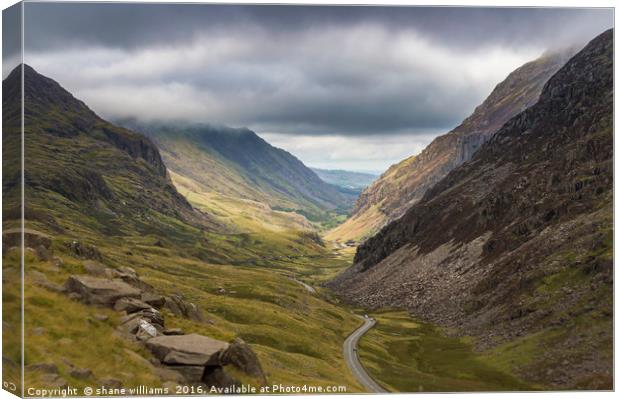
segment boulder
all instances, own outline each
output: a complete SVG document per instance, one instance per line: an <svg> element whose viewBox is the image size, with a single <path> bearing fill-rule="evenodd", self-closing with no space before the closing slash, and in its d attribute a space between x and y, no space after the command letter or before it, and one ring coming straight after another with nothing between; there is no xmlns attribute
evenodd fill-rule
<svg viewBox="0 0 620 399"><path fill-rule="evenodd" d="M100 277L105 276L106 276L106 272L108 269L106 266L98 262L89 260L83 263L84 270L85 270L88 274Z"/></svg>
<svg viewBox="0 0 620 399"><path fill-rule="evenodd" d="M147 309L151 309L150 305L140 300L135 298L124 297L117 300L114 305L114 310L119 311L124 311L129 314L137 312L143 310Z"/></svg>
<svg viewBox="0 0 620 399"><path fill-rule="evenodd" d="M228 343L197 334L188 334L186 335L164 335L153 338L147 341L146 345L157 358L165 364L172 365L204 366L207 365L219 365L220 361L219 359L220 353L228 348Z"/></svg>
<svg viewBox="0 0 620 399"><path fill-rule="evenodd" d="M72 254L74 256L78 258L85 259L102 260L102 256L96 247L91 245L82 243L75 240L65 244L66 246Z"/></svg>
<svg viewBox="0 0 620 399"><path fill-rule="evenodd" d="M50 246L49 248L44 246L45 245L38 245L35 249L35 253L38 259L42 261L48 261L52 260L53 256L53 251Z"/></svg>
<svg viewBox="0 0 620 399"><path fill-rule="evenodd" d="M191 320L203 323L207 320L206 319L203 314L200 310L195 304L191 303L187 303L186 308L186 317Z"/></svg>
<svg viewBox="0 0 620 399"><path fill-rule="evenodd" d="M82 368L75 368L70 371L70 376L75 378L78 379L87 379L91 377L92 377L93 373L90 369Z"/></svg>
<svg viewBox="0 0 620 399"><path fill-rule="evenodd" d="M24 231L24 247L37 248L41 246L51 252L51 239L48 235L33 229L25 228ZM3 231L3 248L17 247L21 247L21 228L13 228L11 229L7 229Z"/></svg>
<svg viewBox="0 0 620 399"><path fill-rule="evenodd" d="M141 297L141 300L146 303L157 309L161 308L165 303L165 297L149 292L144 292Z"/></svg>
<svg viewBox="0 0 620 399"><path fill-rule="evenodd" d="M164 321L163 316L156 310L151 308L123 316L120 321L121 322L120 329L125 331L130 334L137 334L140 326L144 320L145 321L154 327L158 331L163 330L164 325Z"/></svg>
<svg viewBox="0 0 620 399"><path fill-rule="evenodd" d="M206 319L198 307L194 304L190 302L185 301L180 295L174 295L165 298L165 302L164 307L171 311L174 315L182 316L191 320L197 321L203 323L207 320Z"/></svg>
<svg viewBox="0 0 620 399"><path fill-rule="evenodd" d="M113 277L120 279L126 283L141 290L142 291L151 292L155 289L151 285L141 280L133 269L128 267L122 267L116 270L112 270Z"/></svg>
<svg viewBox="0 0 620 399"><path fill-rule="evenodd" d="M225 351L221 352L220 362L223 366L228 365L232 365L238 369L251 376L258 377L266 384L266 378L264 372L257 356L250 346L240 338L236 338L228 347Z"/></svg>
<svg viewBox="0 0 620 399"><path fill-rule="evenodd" d="M180 316L184 316L183 311L179 303L179 299L171 297L166 297L165 299L164 308L168 309L171 312L175 315Z"/></svg>
<svg viewBox="0 0 620 399"><path fill-rule="evenodd" d="M138 322L138 326L136 334L136 338L141 341L146 341L154 337L157 337L159 333L158 332L157 328L146 320L140 319Z"/></svg>
<svg viewBox="0 0 620 399"><path fill-rule="evenodd" d="M159 327L163 328L164 326L164 319L161 313L155 309L153 308L148 308L150 309L146 309L139 312L142 318L146 319L157 327Z"/></svg>
<svg viewBox="0 0 620 399"><path fill-rule="evenodd" d="M84 303L107 306L113 306L117 300L124 297L138 298L142 292L136 288L129 285L122 281L100 278L89 276L81 276L71 275L65 284L65 287L68 292L79 294Z"/></svg>
<svg viewBox="0 0 620 399"><path fill-rule="evenodd" d="M126 266L122 266L117 269L119 273L120 273L135 277L137 278L138 276L137 272L133 268Z"/></svg>

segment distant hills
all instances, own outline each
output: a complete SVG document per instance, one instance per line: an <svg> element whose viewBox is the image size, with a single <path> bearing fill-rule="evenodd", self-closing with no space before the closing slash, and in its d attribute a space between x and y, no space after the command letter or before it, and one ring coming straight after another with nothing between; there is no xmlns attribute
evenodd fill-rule
<svg viewBox="0 0 620 399"><path fill-rule="evenodd" d="M613 31L609 30L593 40L554 74L544 86L535 104L511 118L466 162L451 171L403 213L401 218L390 223L358 248L353 266L331 283L332 288L352 303L370 308L401 307L420 319L440 324L457 334L475 337L477 348L495 351L506 366L531 383L562 389L613 389ZM531 64L519 70L520 82L528 81L523 72L536 66ZM519 92L520 86L504 82L496 91L506 84ZM555 62L542 69L548 71L555 68Z"/></svg>
<svg viewBox="0 0 620 399"><path fill-rule="evenodd" d="M362 241L371 236L387 223L400 217L411 206L419 201L427 191L450 171L468 160L507 120L536 102L544 84L570 57L577 50L571 50L558 53L546 54L537 60L527 63L514 71L503 81L497 85L484 102L475 109L473 113L452 131L433 140L420 154L412 156L392 166L360 194L350 218L344 223L332 230L327 237L334 240L345 241L349 240Z"/></svg>
<svg viewBox="0 0 620 399"><path fill-rule="evenodd" d="M345 213L352 205L353 200L350 195L343 194L338 188L323 181L310 169L294 156L283 150L272 146L249 129L241 129L203 124L170 124L154 123L146 124L133 121L125 121L120 123L152 138L161 150L165 163L172 173L190 178L201 186L203 191L214 193L233 199L252 201L264 204L275 211L295 212L306 217L310 221L320 222L329 219L333 213Z"/></svg>
<svg viewBox="0 0 620 399"><path fill-rule="evenodd" d="M322 180L330 184L355 192L360 192L378 178L379 176L375 174L366 173L341 170L311 168Z"/></svg>

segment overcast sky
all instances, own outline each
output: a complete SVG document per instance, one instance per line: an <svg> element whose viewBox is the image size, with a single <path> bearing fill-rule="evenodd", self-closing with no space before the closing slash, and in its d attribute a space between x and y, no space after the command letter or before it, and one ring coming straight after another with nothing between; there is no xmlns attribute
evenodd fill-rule
<svg viewBox="0 0 620 399"><path fill-rule="evenodd" d="M54 79L104 117L112 120L128 117L204 122L250 128L272 143L290 151L307 164L317 167L377 171L421 150L437 135L449 131L471 112L510 71L548 50L585 42L614 24L610 9L522 9L387 7L231 6L210 5L26 3L25 14L25 62ZM5 59L11 60L11 48L4 48Z"/></svg>

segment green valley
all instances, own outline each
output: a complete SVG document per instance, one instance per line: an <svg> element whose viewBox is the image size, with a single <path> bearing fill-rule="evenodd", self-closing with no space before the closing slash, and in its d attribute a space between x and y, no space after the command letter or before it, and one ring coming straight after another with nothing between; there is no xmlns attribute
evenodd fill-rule
<svg viewBox="0 0 620 399"><path fill-rule="evenodd" d="M155 394L205 393L193 389L251 386L320 387L342 393L362 393L382 387L391 392L456 392L603 389L613 388L613 222L612 31L604 32L579 52L550 53L513 71L460 126L377 176L341 170L311 169L292 154L271 144L250 129L198 123L128 119L108 122L52 79L22 63L3 80L3 379L18 382L24 365L23 388L78 388L80 395L86 387L117 389L145 386L166 390ZM328 134L308 134L308 148Z"/></svg>

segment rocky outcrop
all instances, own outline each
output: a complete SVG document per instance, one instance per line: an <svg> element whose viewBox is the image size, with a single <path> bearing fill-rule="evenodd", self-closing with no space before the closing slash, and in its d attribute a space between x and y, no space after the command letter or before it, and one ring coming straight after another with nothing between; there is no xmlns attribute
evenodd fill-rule
<svg viewBox="0 0 620 399"><path fill-rule="evenodd" d="M163 306L174 314L180 316L199 322L206 322L206 319L203 314L198 307L194 304L190 302L185 301L181 295L176 294L164 298L164 302Z"/></svg>
<svg viewBox="0 0 620 399"><path fill-rule="evenodd" d="M98 249L95 246L88 244L75 240L74 240L69 242L65 243L65 245L71 254L75 257L82 259L88 259L102 261L102 256Z"/></svg>
<svg viewBox="0 0 620 399"><path fill-rule="evenodd" d="M359 247L352 267L329 284L348 300L369 307L404 307L417 317L449 327L455 332L476 336L479 350L507 342L526 351L531 358L516 371L528 381L550 387L611 387L612 345L613 222L612 204L613 182L613 31L607 31L592 41L553 76L544 87L537 103L508 121L468 162L455 169L426 193L422 200Z"/></svg>
<svg viewBox="0 0 620 399"><path fill-rule="evenodd" d="M360 194L350 218L343 224L328 233L327 238L342 241L352 240L361 241L371 236L388 223L402 216L407 209L422 199L426 191L448 174L453 169L470 160L477 150L509 119L535 103L545 83L566 61L575 51L566 51L561 53L547 54L536 60L528 63L515 70L502 82L497 85L487 99L466 119L452 131L435 139L420 153L392 166L377 180Z"/></svg>
<svg viewBox="0 0 620 399"><path fill-rule="evenodd" d="M34 251L38 259L46 261L52 259L53 255L53 251L51 239L47 234L30 228L25 228L23 231L24 246L27 250L29 248ZM22 243L22 228L12 228L3 231L2 240L2 249L4 255L11 248L20 247Z"/></svg>
<svg viewBox="0 0 620 399"><path fill-rule="evenodd" d="M65 288L68 292L78 294L80 299L88 304L108 306L113 307L118 300L129 298L139 298L141 294L140 290L127 284L120 280L116 280L86 276L79 276L75 275L70 277L65 284Z"/></svg>
<svg viewBox="0 0 620 399"><path fill-rule="evenodd" d="M152 286L141 280L135 270L129 267L109 268L98 262L86 261L83 268L92 275L73 275L66 281L64 291L71 297L87 304L111 307L122 314L118 328L124 336L144 345L154 356L153 362L160 366L153 371L163 380L186 384L197 384L221 387L228 387L239 383L224 370L224 366L232 366L251 377L257 378L266 385L266 379L259 361L249 345L238 338L231 344L198 334L184 334L180 328L165 328L164 316L157 308L165 308L175 314L201 323L205 318L196 305L186 301L179 294L167 297L157 294ZM71 374L74 378L85 379L90 377L90 370L72 369Z"/></svg>
<svg viewBox="0 0 620 399"><path fill-rule="evenodd" d="M220 353L224 350L228 348L228 344L224 342L212 339L208 337L196 334L189 334L187 335L180 335L160 336L149 340L146 344L151 351L162 363L167 365L204 366L212 366L220 364Z"/></svg>
<svg viewBox="0 0 620 399"><path fill-rule="evenodd" d="M244 342L241 338L236 338L220 356L219 360L222 365L232 365L242 371L249 375L260 379L263 384L266 384L266 377L257 356L248 344Z"/></svg>

